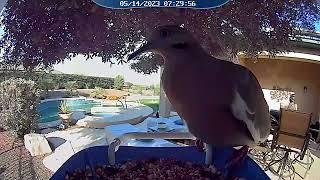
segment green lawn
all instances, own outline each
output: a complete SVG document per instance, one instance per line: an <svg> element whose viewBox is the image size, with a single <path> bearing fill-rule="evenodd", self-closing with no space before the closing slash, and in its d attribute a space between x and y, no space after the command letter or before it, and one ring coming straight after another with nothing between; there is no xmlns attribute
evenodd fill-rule
<svg viewBox="0 0 320 180"><path fill-rule="evenodd" d="M159 99L142 99L141 98L140 103L150 107L155 111L153 112L157 112L159 109Z"/></svg>

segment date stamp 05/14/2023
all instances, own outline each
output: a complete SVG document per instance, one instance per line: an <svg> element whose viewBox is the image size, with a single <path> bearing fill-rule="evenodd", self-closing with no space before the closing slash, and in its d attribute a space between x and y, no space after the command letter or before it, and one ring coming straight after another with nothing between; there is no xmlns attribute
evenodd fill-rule
<svg viewBox="0 0 320 180"><path fill-rule="evenodd" d="M121 7L157 7L196 7L197 5L196 1L188 0L190 1L142 1L136 0L138 1L119 1L120 8Z"/></svg>

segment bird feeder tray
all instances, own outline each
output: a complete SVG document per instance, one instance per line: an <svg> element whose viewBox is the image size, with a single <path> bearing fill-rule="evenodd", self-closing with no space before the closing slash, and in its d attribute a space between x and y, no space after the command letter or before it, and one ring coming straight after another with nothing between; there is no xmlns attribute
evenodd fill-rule
<svg viewBox="0 0 320 180"><path fill-rule="evenodd" d="M121 164L128 160L144 160L150 158L160 158L173 159L182 161L186 161L198 164L205 164L205 153L200 151L196 147L192 146L186 147L138 147L120 146L118 151L116 153L116 163ZM87 167L94 168L99 165L108 165L108 158L107 154L108 150L108 146L98 146L85 149L75 154L70 158L55 172L51 178L53 180L64 179L67 172L72 172L77 169L81 169L83 170ZM253 179L258 179L262 180L266 179L270 179L262 169L251 158L247 157L240 168L233 172L232 176L244 178L248 180ZM214 148L213 151L213 163L216 168L221 169L225 166L225 163L235 150L232 148Z"/></svg>

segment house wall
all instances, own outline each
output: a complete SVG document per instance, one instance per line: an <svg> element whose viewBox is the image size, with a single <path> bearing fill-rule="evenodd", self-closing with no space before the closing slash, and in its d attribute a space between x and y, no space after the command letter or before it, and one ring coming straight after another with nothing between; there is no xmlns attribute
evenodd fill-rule
<svg viewBox="0 0 320 180"><path fill-rule="evenodd" d="M250 59L242 58L239 63L250 69L255 75L263 88L269 89L273 89L275 87L279 87L282 89L286 89L295 92L296 96L295 96L299 111L304 112L309 112L313 113L313 121L317 120L320 112L320 64L288 60L266 59L260 59L256 62ZM304 87L308 88L304 91Z"/></svg>

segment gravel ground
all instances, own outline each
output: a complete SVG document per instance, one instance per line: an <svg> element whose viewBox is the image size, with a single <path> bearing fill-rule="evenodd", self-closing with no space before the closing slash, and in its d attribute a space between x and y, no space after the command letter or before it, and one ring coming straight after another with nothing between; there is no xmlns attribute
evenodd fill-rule
<svg viewBox="0 0 320 180"><path fill-rule="evenodd" d="M0 132L0 180L22 180L26 179L27 180L31 179L34 180L47 180L52 176L52 172L45 167L42 162L44 156L40 156L32 157L29 152L25 148L22 140L16 140L7 132Z"/></svg>

